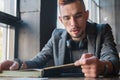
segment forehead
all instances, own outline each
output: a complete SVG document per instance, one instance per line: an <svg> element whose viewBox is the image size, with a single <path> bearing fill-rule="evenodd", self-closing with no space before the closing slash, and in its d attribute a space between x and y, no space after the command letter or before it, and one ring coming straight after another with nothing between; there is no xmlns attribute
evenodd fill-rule
<svg viewBox="0 0 120 80"><path fill-rule="evenodd" d="M64 5L60 5L60 11L61 15L73 14L78 12L82 12L84 9L83 5L80 3L81 2L77 0L77 1Z"/></svg>
<svg viewBox="0 0 120 80"><path fill-rule="evenodd" d="M58 0L58 3L61 5L69 4L69 3L77 1L75 0Z"/></svg>

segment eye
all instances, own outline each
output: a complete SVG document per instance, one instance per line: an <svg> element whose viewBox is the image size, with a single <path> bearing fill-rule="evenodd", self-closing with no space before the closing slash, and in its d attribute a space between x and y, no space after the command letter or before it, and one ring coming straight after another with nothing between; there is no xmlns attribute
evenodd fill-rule
<svg viewBox="0 0 120 80"><path fill-rule="evenodd" d="M80 18L84 15L80 14L77 14L73 17L78 18Z"/></svg>
<svg viewBox="0 0 120 80"><path fill-rule="evenodd" d="M65 16L64 15L63 20L69 20L71 18L69 16Z"/></svg>

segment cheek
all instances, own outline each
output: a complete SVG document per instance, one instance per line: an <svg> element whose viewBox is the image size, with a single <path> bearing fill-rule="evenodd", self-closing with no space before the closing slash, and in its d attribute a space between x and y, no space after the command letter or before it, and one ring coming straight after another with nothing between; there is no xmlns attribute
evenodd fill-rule
<svg viewBox="0 0 120 80"><path fill-rule="evenodd" d="M70 30L70 26L68 24L64 23L63 24L64 26L67 31L69 31Z"/></svg>
<svg viewBox="0 0 120 80"><path fill-rule="evenodd" d="M63 22L63 24L67 29L69 27L69 23L67 22Z"/></svg>
<svg viewBox="0 0 120 80"><path fill-rule="evenodd" d="M71 33L70 30L69 26L66 26L65 28L68 33L70 34Z"/></svg>
<svg viewBox="0 0 120 80"><path fill-rule="evenodd" d="M69 33L70 29L67 25L65 28Z"/></svg>
<svg viewBox="0 0 120 80"><path fill-rule="evenodd" d="M86 21L84 20L80 20L82 21L77 21L78 26L82 28L83 29L85 29L86 25Z"/></svg>

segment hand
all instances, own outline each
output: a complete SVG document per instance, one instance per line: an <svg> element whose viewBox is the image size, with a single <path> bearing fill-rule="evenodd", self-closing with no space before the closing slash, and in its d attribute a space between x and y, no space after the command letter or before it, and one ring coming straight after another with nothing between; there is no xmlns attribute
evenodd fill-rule
<svg viewBox="0 0 120 80"><path fill-rule="evenodd" d="M0 71L5 70L17 70L19 67L19 63L18 63L15 61L6 60L6 61L1 62L0 65Z"/></svg>
<svg viewBox="0 0 120 80"><path fill-rule="evenodd" d="M102 61L101 61L96 57L92 54L83 54L81 58L74 63L75 66L80 66L82 68L82 72L83 72L85 77L98 77L98 75L104 71L104 65Z"/></svg>
<svg viewBox="0 0 120 80"><path fill-rule="evenodd" d="M20 68L21 69L27 69L27 64L24 62L23 62Z"/></svg>

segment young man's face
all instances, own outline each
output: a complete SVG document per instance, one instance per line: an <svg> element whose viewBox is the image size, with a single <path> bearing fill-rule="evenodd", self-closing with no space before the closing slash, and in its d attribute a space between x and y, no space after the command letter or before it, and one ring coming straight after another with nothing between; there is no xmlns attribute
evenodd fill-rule
<svg viewBox="0 0 120 80"><path fill-rule="evenodd" d="M59 17L61 22L62 22L65 27L67 31L70 35L72 38L73 39L77 40L81 38L85 32L86 24L88 17L88 11L85 11L84 7L83 6L80 2L79 0L75 0L77 1L69 4L64 5L60 5L60 17Z"/></svg>

